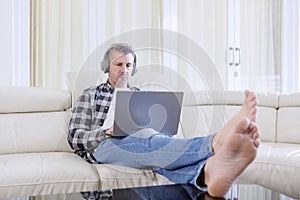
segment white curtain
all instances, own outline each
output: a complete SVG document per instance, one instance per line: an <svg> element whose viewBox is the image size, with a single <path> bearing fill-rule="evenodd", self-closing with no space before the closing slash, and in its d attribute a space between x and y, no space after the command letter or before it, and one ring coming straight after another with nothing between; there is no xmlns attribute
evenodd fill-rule
<svg viewBox="0 0 300 200"><path fill-rule="evenodd" d="M260 92L295 92L298 88L298 61L297 56L298 48L298 15L299 3L296 1L281 0L277 1L269 0L239 0L239 8L240 17L235 19L239 29L237 31L240 51L240 74L237 88L240 90L247 89L251 89ZM227 89L228 78L227 75L227 67L225 61L225 52L227 45L228 28L226 23L228 12L233 12L227 8L227 0L221 1L216 1L192 0L188 1L178 0L177 12L176 31L183 34L188 37L208 55L208 59L203 56L201 61L195 66L183 59L178 59L177 70L196 88L200 89L215 88L214 83L220 79L224 88ZM197 56L193 48L189 48L189 54ZM215 68L218 74L213 70L206 72L207 68ZM198 55L200 58L200 51ZM212 60L213 65L210 64Z"/></svg>
<svg viewBox="0 0 300 200"><path fill-rule="evenodd" d="M210 61L217 63L218 70L223 71L225 40L223 33L225 28L225 23L217 24L224 20L225 0L220 2L213 1L155 0L151 1L145 0L129 0L125 1L119 0L102 1L92 0L87 1L77 0L45 0L41 1L31 0L31 85L61 88L66 87L66 73L70 71L86 69L96 70L98 66L104 51L112 42L129 42L137 51L139 69L160 76L163 82L179 82L178 86L182 84L176 75L177 71L181 76L181 80L200 89L204 88L208 77L204 77L204 83L202 69L196 69L197 76L193 76L195 67L189 65L202 64L209 67L215 68ZM187 46L186 41L202 49L205 61L195 62L195 58L199 57L191 46ZM137 81L144 81L145 76L136 76ZM194 57L189 58L188 53ZM194 60L191 64L189 60ZM195 80L199 84L194 84Z"/></svg>
<svg viewBox="0 0 300 200"><path fill-rule="evenodd" d="M178 73L181 77L175 77L179 87L184 82L194 89L226 89L227 79L227 70L225 60L225 56L227 33L226 21L227 9L227 0L151 0L91 0L87 1L81 0L31 0L30 62L31 72L31 85L61 88L66 88L66 75L68 71L87 69L98 70L105 49L113 42L127 42L137 49L138 59L138 65L144 69L164 74L167 81L175 79L170 73ZM248 88L258 91L280 91L288 82L284 75L289 70L282 70L284 60L282 51L283 33L282 21L283 17L283 5L282 0L277 1L269 0L240 0L240 46L241 52L240 75L240 89ZM168 67L169 71L162 71L163 66Z"/></svg>
<svg viewBox="0 0 300 200"><path fill-rule="evenodd" d="M299 0L280 0L276 1L270 0L241 0L241 26L240 30L241 40L241 58L242 88L249 88L259 92L279 92L286 93L299 91L299 75L298 52Z"/></svg>
<svg viewBox="0 0 300 200"><path fill-rule="evenodd" d="M283 0L283 4L282 31L282 65L280 75L281 73L281 79L280 83L281 83L280 91L285 93L296 92L300 92L299 79L300 75L299 64L299 45L300 47L299 38L299 0Z"/></svg>
<svg viewBox="0 0 300 200"><path fill-rule="evenodd" d="M240 25L241 47L241 62L240 66L241 70L241 88L249 88L256 91L261 91L265 92L270 91L280 91L280 79L281 57L282 31L281 27L282 9L282 1L264 0L265 1L257 0L241 0L241 21Z"/></svg>
<svg viewBox="0 0 300 200"><path fill-rule="evenodd" d="M180 58L178 60L178 72L184 76L184 80L193 87L194 90L222 90L226 85L226 69L225 62L226 36L226 16L227 10L226 6L227 0L212 0L208 1L204 0L191 0L187 1L183 0L178 0L177 25L177 32L187 37L190 42L190 45L187 50L188 52L189 58L185 60ZM178 46L179 51L183 46ZM184 46L187 44L181 44Z"/></svg>
<svg viewBox="0 0 300 200"><path fill-rule="evenodd" d="M139 68L139 72L144 70L148 72L150 64L159 65L162 63L162 55L161 51L162 41L160 33L158 30L162 28L162 0L155 0L151 1L145 0L126 0L128 1L119 0L103 1L91 0L89 2L90 11L89 9L89 21L90 25L89 29L90 37L90 53L81 66L81 70L100 70L99 65L103 57L105 51L113 42L122 42L129 43L136 50L137 56L137 61ZM144 79L140 75L144 74L142 72L137 75L135 82ZM160 49L152 49L151 46L158 46Z"/></svg>
<svg viewBox="0 0 300 200"><path fill-rule="evenodd" d="M125 41L119 41L117 36L127 32L134 32L135 29L154 27L159 28L160 24L161 1L157 0L153 1L143 0L129 0L125 1L117 0L103 1L91 0L87 1L83 0L31 0L31 11L30 52L31 82L31 86L43 86L55 88L66 88L66 80L67 72L81 69L81 68L99 65L99 61L102 57L103 49L107 47L111 42L127 42ZM156 51L151 53L156 59L161 60L160 53ZM140 56L147 57L145 53Z"/></svg>
<svg viewBox="0 0 300 200"><path fill-rule="evenodd" d="M66 73L80 66L80 64L84 58L88 53L88 38L87 34L88 26L88 4L86 1L72 0L45 0L41 1L37 0L31 0L31 11L30 16L31 20L30 35L30 56L31 86L58 88L64 88L66 84Z"/></svg>

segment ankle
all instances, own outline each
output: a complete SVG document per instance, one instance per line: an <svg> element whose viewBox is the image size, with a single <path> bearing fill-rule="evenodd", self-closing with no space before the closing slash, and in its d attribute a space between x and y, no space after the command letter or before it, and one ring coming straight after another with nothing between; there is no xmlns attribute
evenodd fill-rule
<svg viewBox="0 0 300 200"><path fill-rule="evenodd" d="M217 152L221 144L220 145L220 141L221 133L223 132L219 132L217 133L213 136L212 143L212 150L215 154Z"/></svg>
<svg viewBox="0 0 300 200"><path fill-rule="evenodd" d="M204 170L205 166L204 164L203 168L202 168L200 173L198 177L197 176L196 184L200 187L207 187L207 185L205 183L205 171Z"/></svg>

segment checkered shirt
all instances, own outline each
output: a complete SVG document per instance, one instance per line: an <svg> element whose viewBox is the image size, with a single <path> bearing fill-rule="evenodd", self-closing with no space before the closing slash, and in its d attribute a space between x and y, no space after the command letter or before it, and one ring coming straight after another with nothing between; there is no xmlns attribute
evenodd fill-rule
<svg viewBox="0 0 300 200"><path fill-rule="evenodd" d="M87 161L91 163L95 163L96 159L92 156L94 151L101 141L105 140L106 138L104 131L102 127L107 116L109 108L111 104L113 96L114 88L107 82L103 83L98 86L91 87L84 90L81 95L78 99L76 105L73 110L72 115L69 126L69 131L68 140L71 148L75 150L75 153L82 157ZM130 87L131 90L139 90L134 87Z"/></svg>

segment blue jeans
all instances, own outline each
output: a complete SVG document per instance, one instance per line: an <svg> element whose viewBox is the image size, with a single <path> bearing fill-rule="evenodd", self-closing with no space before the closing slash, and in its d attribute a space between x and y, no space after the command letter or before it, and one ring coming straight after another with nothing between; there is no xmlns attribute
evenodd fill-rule
<svg viewBox="0 0 300 200"><path fill-rule="evenodd" d="M178 184L192 184L202 190L206 190L195 183L207 159L213 155L212 146L212 139L213 135L188 139L179 139L161 134L150 134L146 131L140 131L136 134L125 137L115 137L102 141L96 149L93 155L97 160L98 163L113 164L125 166L140 169L149 169L168 178L171 181Z"/></svg>

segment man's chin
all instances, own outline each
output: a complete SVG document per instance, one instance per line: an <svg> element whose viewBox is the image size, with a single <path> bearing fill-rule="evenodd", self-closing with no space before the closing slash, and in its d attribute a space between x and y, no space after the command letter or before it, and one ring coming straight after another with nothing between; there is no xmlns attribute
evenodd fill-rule
<svg viewBox="0 0 300 200"><path fill-rule="evenodd" d="M118 78L118 82L128 82L128 77L124 78Z"/></svg>
<svg viewBox="0 0 300 200"><path fill-rule="evenodd" d="M116 84L116 87L127 87L128 80L127 76L126 78L119 78Z"/></svg>

